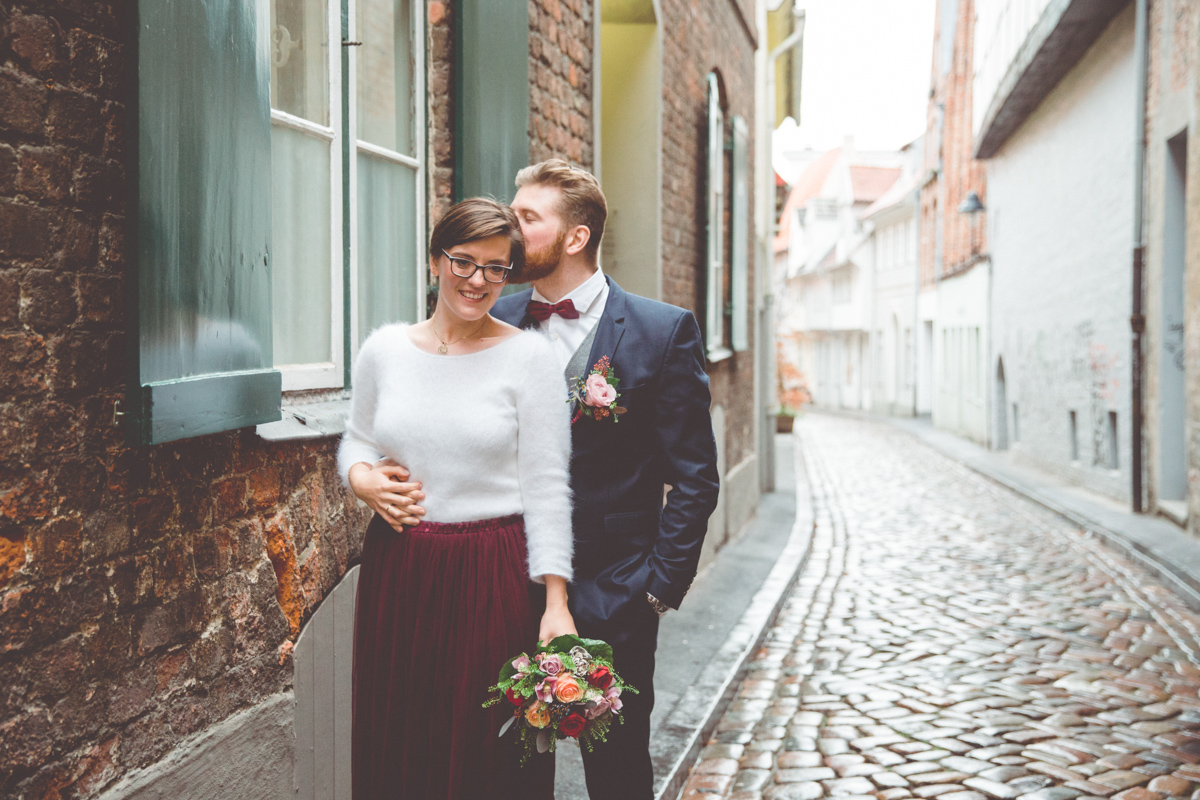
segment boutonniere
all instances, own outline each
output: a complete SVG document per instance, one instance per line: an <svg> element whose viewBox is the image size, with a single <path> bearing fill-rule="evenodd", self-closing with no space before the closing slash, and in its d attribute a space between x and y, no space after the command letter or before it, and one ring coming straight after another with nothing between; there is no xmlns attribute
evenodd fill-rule
<svg viewBox="0 0 1200 800"><path fill-rule="evenodd" d="M570 382L568 402L574 404L576 409L572 419L572 424L584 416L600 421L611 418L614 423L618 421L617 416L627 410L618 406L617 401L621 395L617 389L619 381L612 367L608 356L604 356L595 365L586 378L576 377Z"/></svg>

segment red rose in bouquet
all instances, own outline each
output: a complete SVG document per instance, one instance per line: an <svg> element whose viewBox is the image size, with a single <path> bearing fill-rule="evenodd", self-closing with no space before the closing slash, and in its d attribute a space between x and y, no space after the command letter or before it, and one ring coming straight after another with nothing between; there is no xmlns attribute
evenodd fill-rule
<svg viewBox="0 0 1200 800"><path fill-rule="evenodd" d="M592 686L603 690L608 688L613 683L613 677L609 669L604 666L597 666L587 677L587 682Z"/></svg>
<svg viewBox="0 0 1200 800"><path fill-rule="evenodd" d="M508 700L515 706L521 706L524 702L524 698L515 693L511 687L506 690L505 694Z"/></svg>
<svg viewBox="0 0 1200 800"><path fill-rule="evenodd" d="M576 713L571 713L559 722L558 727L559 732L569 737L574 738L578 736L583 731L586 726L587 722L585 718Z"/></svg>

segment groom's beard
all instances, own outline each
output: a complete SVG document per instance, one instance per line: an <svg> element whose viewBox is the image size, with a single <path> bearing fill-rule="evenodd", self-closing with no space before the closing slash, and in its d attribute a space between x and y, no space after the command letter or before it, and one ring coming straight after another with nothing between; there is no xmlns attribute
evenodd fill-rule
<svg viewBox="0 0 1200 800"><path fill-rule="evenodd" d="M566 233L565 231L558 236L554 243L537 251L527 250L525 256L525 264L517 282L526 283L537 281L550 275L556 269L564 254Z"/></svg>

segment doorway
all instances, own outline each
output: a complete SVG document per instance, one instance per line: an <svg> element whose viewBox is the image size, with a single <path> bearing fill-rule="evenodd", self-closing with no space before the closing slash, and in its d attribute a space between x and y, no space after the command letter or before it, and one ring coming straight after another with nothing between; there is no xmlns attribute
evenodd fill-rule
<svg viewBox="0 0 1200 800"><path fill-rule="evenodd" d="M1006 381L1003 361L1000 357L997 362L995 394L995 448L1002 451L1009 449L1009 440L1007 418L1007 404Z"/></svg>
<svg viewBox="0 0 1200 800"><path fill-rule="evenodd" d="M1163 259L1161 345L1159 356L1159 471L1157 494L1160 505L1168 505L1178 518L1184 517L1187 482L1185 417L1186 412L1184 343L1185 339L1184 279L1186 251L1186 165L1187 136L1185 131L1168 141L1166 151Z"/></svg>
<svg viewBox="0 0 1200 800"><path fill-rule="evenodd" d="M603 0L600 4L599 113L600 121L597 174L603 184L610 211L602 244L601 259L603 270L628 291L654 299L661 299L661 184L660 175L661 63L660 34L652 0Z"/></svg>

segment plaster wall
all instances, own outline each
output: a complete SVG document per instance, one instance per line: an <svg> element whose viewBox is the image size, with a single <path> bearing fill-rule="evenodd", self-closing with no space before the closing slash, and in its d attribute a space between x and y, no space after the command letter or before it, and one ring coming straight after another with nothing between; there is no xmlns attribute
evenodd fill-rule
<svg viewBox="0 0 1200 800"><path fill-rule="evenodd" d="M1003 424L1017 434L1014 448L1021 457L1068 480L1119 499L1129 497L1130 431L1130 332L1135 79L1133 6L1122 12L1015 135L988 164L993 272L992 304L994 345L987 371L990 394L997 397L998 363L1004 360L1006 406ZM1113 457L1109 438L1115 420L1117 453ZM1070 420L1075 415L1074 449Z"/></svg>

